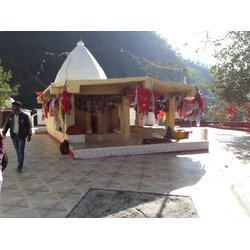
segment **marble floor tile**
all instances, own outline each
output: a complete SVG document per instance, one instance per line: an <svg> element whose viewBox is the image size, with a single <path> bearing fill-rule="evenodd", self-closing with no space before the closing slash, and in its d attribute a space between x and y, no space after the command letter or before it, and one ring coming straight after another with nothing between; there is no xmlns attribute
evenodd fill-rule
<svg viewBox="0 0 250 250"><path fill-rule="evenodd" d="M16 156L10 138L5 139L5 147L9 153L9 165L2 175L4 179L0 199L0 218L64 218L68 214L87 192L91 188L102 188L112 190L118 190L157 193L186 194L194 197L195 202L200 210L202 215L209 215L209 210L206 206L206 200L202 192L206 190L210 198L213 197L212 193L217 191L221 194L226 191L237 194L236 200L247 208L248 210L250 206L249 193L249 171L242 166L241 173L237 172L231 174L214 161L211 153L196 154L180 153L169 153L113 157L94 159L76 160L68 155L61 155L58 149L58 144L46 135L34 135L31 143L27 144L25 158L25 165L22 174L16 174ZM230 178L231 187L226 181L226 178ZM216 203L222 208L223 204ZM219 151L224 155L225 151ZM216 181L216 187L213 186ZM240 175L244 172L244 176Z"/></svg>

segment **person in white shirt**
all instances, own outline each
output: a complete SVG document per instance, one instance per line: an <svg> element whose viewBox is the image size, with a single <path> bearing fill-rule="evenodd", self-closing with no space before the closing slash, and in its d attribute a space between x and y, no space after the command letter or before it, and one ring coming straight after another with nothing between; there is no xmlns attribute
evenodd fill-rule
<svg viewBox="0 0 250 250"><path fill-rule="evenodd" d="M24 161L24 153L26 141L26 137L28 142L31 140L32 132L32 128L30 119L28 115L21 111L22 105L19 101L16 101L12 103L12 112L8 117L5 123L2 131L3 135L4 139L9 128L10 130L10 134L12 141L13 144L17 154L17 158L18 164L16 172L17 171L19 174L22 170Z"/></svg>

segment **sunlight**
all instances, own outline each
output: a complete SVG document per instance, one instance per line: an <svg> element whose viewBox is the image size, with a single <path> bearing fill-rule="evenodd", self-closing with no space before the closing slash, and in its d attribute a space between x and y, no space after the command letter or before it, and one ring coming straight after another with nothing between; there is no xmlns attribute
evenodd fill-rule
<svg viewBox="0 0 250 250"><path fill-rule="evenodd" d="M171 32L165 31L155 31L160 35L165 38L169 42L171 46L181 54L184 59L188 59L202 64L213 66L216 62L216 60L213 56L215 52L215 47L212 41L224 38L228 31L199 31L201 32L195 31L180 31L176 32L170 31Z"/></svg>

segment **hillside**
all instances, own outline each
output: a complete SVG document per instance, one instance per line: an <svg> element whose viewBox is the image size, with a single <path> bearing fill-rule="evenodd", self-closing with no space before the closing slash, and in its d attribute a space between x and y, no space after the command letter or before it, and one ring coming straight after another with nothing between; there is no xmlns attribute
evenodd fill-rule
<svg viewBox="0 0 250 250"><path fill-rule="evenodd" d="M92 31L84 32L77 31L63 32L54 32L50 31L46 32L28 32L0 32L0 58L5 69L11 70L13 74L12 84L19 82L21 87L19 96L16 98L23 102L24 107L31 109L38 107L35 91L43 91L55 78L57 73L66 57L66 53L72 50L76 45L79 40L83 40L86 46L99 63L105 72L108 78L135 76L150 76L164 80L182 81L183 77L183 68L187 69L186 77L188 83L193 83L200 84L206 81L211 81L208 68L207 68L189 61L182 59L163 38L157 36L155 32L138 31L108 31L96 32ZM208 91L202 87L202 91L205 95L209 95Z"/></svg>

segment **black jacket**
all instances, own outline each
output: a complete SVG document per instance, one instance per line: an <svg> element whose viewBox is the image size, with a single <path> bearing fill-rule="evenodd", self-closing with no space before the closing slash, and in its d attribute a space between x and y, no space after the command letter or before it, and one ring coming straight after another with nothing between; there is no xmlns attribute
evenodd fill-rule
<svg viewBox="0 0 250 250"><path fill-rule="evenodd" d="M0 169L1 171L1 166L3 155L3 137L0 131Z"/></svg>
<svg viewBox="0 0 250 250"><path fill-rule="evenodd" d="M19 126L18 137L21 139L23 139L27 137L27 135L32 135L31 122L28 115L22 112L20 112L19 115ZM3 128L2 133L5 134L7 133L8 129L10 129L10 136L13 137L14 123L14 113L11 113L8 117L5 123Z"/></svg>

